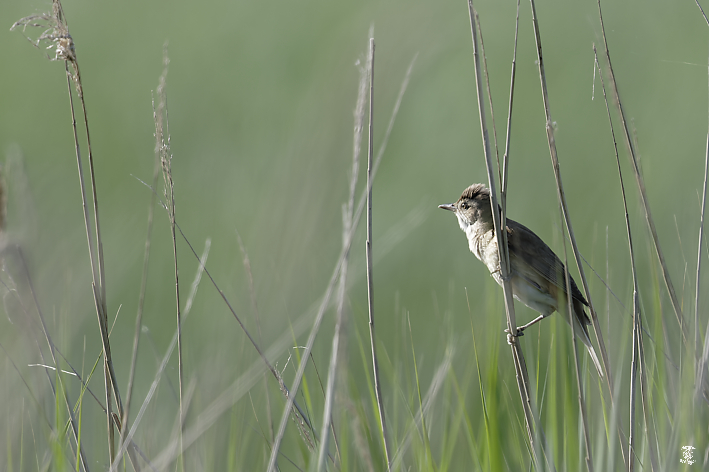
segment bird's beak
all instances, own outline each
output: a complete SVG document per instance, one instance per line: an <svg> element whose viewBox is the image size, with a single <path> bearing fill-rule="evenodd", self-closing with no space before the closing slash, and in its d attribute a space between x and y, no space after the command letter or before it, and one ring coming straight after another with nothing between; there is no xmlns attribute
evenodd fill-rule
<svg viewBox="0 0 709 472"><path fill-rule="evenodd" d="M443 204L438 206L438 208L439 208L455 212L456 210L455 204L451 204L453 203L449 204Z"/></svg>

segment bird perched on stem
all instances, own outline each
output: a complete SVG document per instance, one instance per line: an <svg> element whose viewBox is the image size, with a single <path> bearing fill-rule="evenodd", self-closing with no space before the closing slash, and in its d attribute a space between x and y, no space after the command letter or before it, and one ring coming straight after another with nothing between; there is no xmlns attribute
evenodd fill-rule
<svg viewBox="0 0 709 472"><path fill-rule="evenodd" d="M566 278L564 265L552 250L535 233L525 226L508 218L506 227L510 264L510 281L514 297L541 315L527 324L517 328L519 337L525 329L557 311L569 322ZM457 217L461 229L465 232L471 252L486 265L495 281L502 287L503 282L500 269L500 259L497 240L495 236L489 189L483 184L473 184L465 190L456 203L439 205L439 208L453 211ZM583 309L588 304L573 279L569 276L571 288L574 332L586 346L600 376L604 375L590 340L587 327L592 322Z"/></svg>

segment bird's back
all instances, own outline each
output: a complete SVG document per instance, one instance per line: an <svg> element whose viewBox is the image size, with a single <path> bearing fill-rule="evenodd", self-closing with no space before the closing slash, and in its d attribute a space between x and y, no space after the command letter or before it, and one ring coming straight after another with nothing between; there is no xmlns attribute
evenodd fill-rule
<svg viewBox="0 0 709 472"><path fill-rule="evenodd" d="M510 250L510 261L512 269L520 275L542 287L549 287L550 296L559 299L558 289L564 294L568 293L566 286L565 268L562 262L546 243L527 227L511 219L507 219L508 246ZM585 324L589 324L590 320L583 311L583 306L589 305L578 288L573 278L570 276L572 298L575 306L574 310L583 313Z"/></svg>

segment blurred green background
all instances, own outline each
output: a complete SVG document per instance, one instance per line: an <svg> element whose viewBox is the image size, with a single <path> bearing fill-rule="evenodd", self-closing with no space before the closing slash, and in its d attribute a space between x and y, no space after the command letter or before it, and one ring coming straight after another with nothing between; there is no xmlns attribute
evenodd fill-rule
<svg viewBox="0 0 709 472"><path fill-rule="evenodd" d="M347 198L359 65L365 60L370 24L376 40L374 127L375 150L381 142L403 78L414 56L418 56L375 182L373 228L375 303L378 331L391 365L411 364L409 347L398 353L396 343L410 343L404 315L409 314L422 384L426 387L448 347L455 346L452 369L464 372L471 358L471 322L475 325L481 360L504 342L502 293L472 254L453 217L436 206L456 200L466 185L487 181L478 118L467 2L330 2L316 1L98 2L65 0L63 4L81 68L95 160L107 273L109 313L120 312L111 337L119 382L126 385L140 282L150 192L139 180L152 180L154 136L151 100L161 72L163 41L169 41L168 106L178 223L198 252L212 238L208 269L250 329L256 328L236 231L240 233L250 257L265 347L284 334L321 298L341 248L341 206ZM20 17L51 10L49 2L0 2L0 142L8 191L8 235L23 247L55 342L75 367L88 370L100 352L63 64L49 61L10 25ZM669 265L687 317L693 317L694 276L707 125L707 25L693 2L632 1L604 2L606 31L625 109L634 127L650 202ZM575 232L582 254L604 278L609 260L609 285L626 306L630 306L631 285L622 207L612 143L591 44L601 42L596 2L552 1L537 4L561 170ZM546 138L529 3L521 5L510 164L509 216L530 227L560 253L562 249L559 212ZM204 278L184 331L185 376L198 381L191 415L195 415L258 358L214 289ZM175 328L171 232L165 212L157 209L135 401L142 401ZM50 406L53 401L40 368L26 366L42 362L29 328L5 315L0 318L0 341L10 356L0 359L1 441L17 451L20 426L37 412L9 358L17 364L39 401ZM500 147L504 141L516 4L511 1L476 1L484 36ZM348 362L354 386L365 384L356 333L367 339L363 224L354 243L348 298ZM656 267L635 184L620 140L632 225L637 234L641 286L653 289ZM628 347L629 316L612 296L606 311L607 292L596 276L589 276L612 358ZM176 409L175 396L162 386L150 430L170 432ZM334 315L331 309L312 354L323 380L329 359ZM183 241L177 241L183 293L187 293L198 264ZM282 370L308 333L296 328L296 338L271 359ZM678 328L663 287L659 292L672 347L678 347ZM254 418L245 421L243 432L261 452L266 449ZM85 407L84 421L100 430L103 418L94 404ZM514 391L512 359L502 356L500 374ZM86 450L101 451L106 441L100 434L86 438ZM537 328L528 363L545 362L546 354L536 346ZM384 382L385 404L391 405L399 394ZM479 391L474 380L469 409L479 408ZM537 315L518 303L518 319L528 320ZM175 355L165 376L177 384ZM652 317L652 292L641 299ZM281 397L274 396L276 416L282 411ZM567 342L570 333L564 324L558 335ZM367 169L361 166L358 196ZM166 442L153 439L152 453ZM100 374L91 385L102 392ZM94 453L91 458L103 464L105 455ZM292 358L285 380L292 379ZM543 332L541 346L551 339Z"/></svg>

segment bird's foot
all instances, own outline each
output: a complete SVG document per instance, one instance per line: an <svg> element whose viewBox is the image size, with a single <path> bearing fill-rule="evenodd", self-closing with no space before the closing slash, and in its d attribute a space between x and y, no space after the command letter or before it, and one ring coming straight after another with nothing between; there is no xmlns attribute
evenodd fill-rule
<svg viewBox="0 0 709 472"><path fill-rule="evenodd" d="M504 282L505 281L511 280L511 276L509 273L505 276L502 271L500 266L498 265L497 269L494 270L489 273L494 277L495 274L499 274L500 279Z"/></svg>
<svg viewBox="0 0 709 472"><path fill-rule="evenodd" d="M512 334L509 329L505 329L504 331L507 335L507 343L511 345L515 344L515 339L524 335L524 327L520 328L518 327L515 334Z"/></svg>
<svg viewBox="0 0 709 472"><path fill-rule="evenodd" d="M516 341L516 337L509 333L507 333L507 343L512 346L513 345L515 345Z"/></svg>

